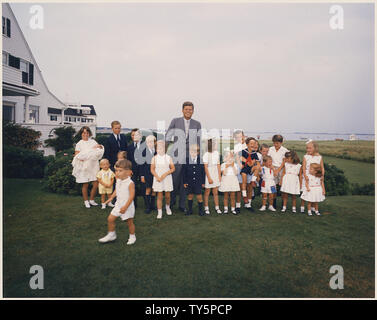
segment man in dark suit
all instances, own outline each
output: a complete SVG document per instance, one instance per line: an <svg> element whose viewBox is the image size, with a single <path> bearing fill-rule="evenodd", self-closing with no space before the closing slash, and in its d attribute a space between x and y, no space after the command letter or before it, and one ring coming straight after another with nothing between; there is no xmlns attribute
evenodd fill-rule
<svg viewBox="0 0 377 320"><path fill-rule="evenodd" d="M105 143L105 148L104 155L103 157L109 160L111 168L114 172L114 167L115 163L117 160L117 156L118 152L127 150L127 146L126 139L125 135L120 133L121 131L121 125L119 121L113 121L111 124L112 129L113 133L109 136Z"/></svg>
<svg viewBox="0 0 377 320"><path fill-rule="evenodd" d="M204 213L202 191L205 185L205 173L204 164L201 163L200 158L200 151L199 146L194 144L190 146L189 154L190 153L185 165L183 165L182 170L184 188L187 190L188 197L188 209L185 215L192 215L193 198L195 194L198 202L199 211L199 215L203 217Z"/></svg>
<svg viewBox="0 0 377 320"><path fill-rule="evenodd" d="M141 194L145 194L145 191L142 193L140 181L140 176L141 168L143 164L142 160L138 161L135 157L135 153L141 155L142 153L141 139L142 137L139 129L134 128L131 132L131 137L132 141L127 147L127 158L131 161L132 165L132 180L135 184L135 194L134 201L135 209L137 206L137 196Z"/></svg>
<svg viewBox="0 0 377 320"><path fill-rule="evenodd" d="M166 142L174 142L172 151L168 153L172 156L175 167L175 172L172 174L174 190L172 193L171 206L174 206L177 194L179 194L179 210L186 213L186 191L183 186L182 165L185 164L189 154L189 148L190 144L196 144L200 147L201 138L200 137L201 123L191 118L194 111L194 106L192 102L187 101L183 103L182 111L183 116L172 120L166 134Z"/></svg>

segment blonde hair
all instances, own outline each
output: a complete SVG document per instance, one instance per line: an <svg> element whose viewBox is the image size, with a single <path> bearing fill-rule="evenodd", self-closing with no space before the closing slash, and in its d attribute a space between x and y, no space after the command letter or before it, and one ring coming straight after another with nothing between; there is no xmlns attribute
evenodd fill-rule
<svg viewBox="0 0 377 320"><path fill-rule="evenodd" d="M313 140L310 140L306 142L307 146L308 144L312 144L314 149L315 154L316 153L319 153L319 147L317 142Z"/></svg>
<svg viewBox="0 0 377 320"><path fill-rule="evenodd" d="M132 165L131 161L124 159L120 160L119 160L115 163L115 167L117 168L121 168L127 170L132 170Z"/></svg>
<svg viewBox="0 0 377 320"><path fill-rule="evenodd" d="M112 120L111 125L112 129L115 125L121 125L121 123L120 122L115 120L116 121L113 121Z"/></svg>
<svg viewBox="0 0 377 320"><path fill-rule="evenodd" d="M156 141L156 137L154 135L150 135L146 137L146 142L148 142L153 140L153 142Z"/></svg>
<svg viewBox="0 0 377 320"><path fill-rule="evenodd" d="M320 164L315 163L311 163L310 166L310 168L313 168L315 172L314 176L318 177L322 177L322 168Z"/></svg>
<svg viewBox="0 0 377 320"><path fill-rule="evenodd" d="M110 164L109 160L105 158L104 158L102 159L101 159L99 163L100 165L100 166L106 163Z"/></svg>
<svg viewBox="0 0 377 320"><path fill-rule="evenodd" d="M117 157L121 156L120 155L125 159L127 159L127 152L125 151L120 151L117 153Z"/></svg>
<svg viewBox="0 0 377 320"><path fill-rule="evenodd" d="M263 157L263 163L266 163L268 159L269 160L272 160L272 157L268 155L267 155Z"/></svg>

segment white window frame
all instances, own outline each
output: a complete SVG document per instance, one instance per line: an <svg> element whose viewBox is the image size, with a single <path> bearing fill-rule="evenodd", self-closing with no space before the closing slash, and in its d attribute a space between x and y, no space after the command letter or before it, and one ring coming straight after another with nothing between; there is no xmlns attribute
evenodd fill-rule
<svg viewBox="0 0 377 320"><path fill-rule="evenodd" d="M57 115L50 115L50 121L58 121L58 119ZM55 117L54 118L54 119L51 118Z"/></svg>
<svg viewBox="0 0 377 320"><path fill-rule="evenodd" d="M3 57L2 64L8 66L9 58L9 54L7 52L3 51L2 52ZM4 56L5 58L5 63L4 60Z"/></svg>

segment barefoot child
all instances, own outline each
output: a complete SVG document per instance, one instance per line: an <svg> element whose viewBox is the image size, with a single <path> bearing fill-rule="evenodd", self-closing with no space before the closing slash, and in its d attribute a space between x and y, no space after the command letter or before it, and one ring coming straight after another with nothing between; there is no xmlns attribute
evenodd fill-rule
<svg viewBox="0 0 377 320"><path fill-rule="evenodd" d="M135 195L135 187L134 183L131 179L132 171L132 163L128 160L120 160L115 163L115 174L117 179L116 184L116 188L112 196L104 203L106 204L110 203L113 198L117 197L115 206L108 217L108 234L99 240L99 242L104 243L116 240L115 223L117 217L121 217L122 220L127 220L129 231L129 237L127 245L131 245L136 242L135 227L133 220L135 213L135 209L133 200Z"/></svg>
<svg viewBox="0 0 377 320"><path fill-rule="evenodd" d="M272 157L267 155L263 160L263 165L261 174L263 179L261 186L262 198L262 207L258 210L262 211L266 211L267 196L269 200L269 205L268 209L271 211L276 211L276 210L273 206L274 195L276 194L276 188L274 172L274 168L272 164Z"/></svg>
<svg viewBox="0 0 377 320"><path fill-rule="evenodd" d="M170 206L170 194L173 189L173 183L172 174L175 170L172 158L166 154L165 143L163 140L159 140L156 145L157 153L152 159L151 164L151 172L154 177L153 180L153 186L152 184L153 191L157 193L157 208L158 212L157 219L162 219L162 211L163 195L165 191L166 214L171 216L172 212Z"/></svg>
<svg viewBox="0 0 377 320"><path fill-rule="evenodd" d="M285 154L285 164L282 173L281 181L280 181L283 203L282 212L286 211L287 202L289 193L292 197L292 212L296 214L296 195L299 195L301 187L300 184L300 177L299 177L301 170L301 166L299 157L295 151L290 151Z"/></svg>
<svg viewBox="0 0 377 320"><path fill-rule="evenodd" d="M220 186L221 175L220 160L219 152L216 149L216 143L214 139L208 139L208 152L205 153L203 157L204 168L206 176L205 179L205 190L204 199L205 213L210 215L209 206L209 197L212 189L216 212L221 215L221 211L219 207L218 187Z"/></svg>
<svg viewBox="0 0 377 320"><path fill-rule="evenodd" d="M237 176L239 171L239 169L235 161L235 157L233 151L228 151L224 158L224 163L222 163L221 168L222 175L221 184L219 190L224 193L224 214L228 214L228 200L229 194L231 201L231 212L235 215L240 214L236 209L235 204L236 206L235 200L236 194L240 189L240 188Z"/></svg>
<svg viewBox="0 0 377 320"><path fill-rule="evenodd" d="M101 170L97 173L97 177L99 188L99 193L101 196L101 205L102 205L101 209L105 209L106 207L105 200L106 202L106 194L108 198L108 200L113 192L113 187L115 175L111 169L110 168L110 163L108 159L102 159L100 162L100 166ZM114 205L110 202L107 206L114 207Z"/></svg>
<svg viewBox="0 0 377 320"><path fill-rule="evenodd" d="M308 216L312 216L311 210L314 206L316 216L317 215L321 215L318 208L318 202L324 201L325 197L325 192L324 179L322 169L320 164L310 163L308 178L305 183L305 188L303 192L301 197L303 200L308 202Z"/></svg>

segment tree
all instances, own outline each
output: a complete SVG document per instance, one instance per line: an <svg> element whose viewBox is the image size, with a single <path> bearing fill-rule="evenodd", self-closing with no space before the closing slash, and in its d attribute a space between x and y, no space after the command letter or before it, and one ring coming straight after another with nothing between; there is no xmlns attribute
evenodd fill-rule
<svg viewBox="0 0 377 320"><path fill-rule="evenodd" d="M3 125L3 145L8 146L19 147L30 150L36 150L42 144L39 140L40 136L41 136L41 132L10 122L4 122Z"/></svg>
<svg viewBox="0 0 377 320"><path fill-rule="evenodd" d="M46 146L54 148L56 152L57 152L72 148L74 142L74 138L75 130L72 126L66 126L62 127L54 128L54 131L53 131L56 136L56 138L52 138L45 140L45 144Z"/></svg>

